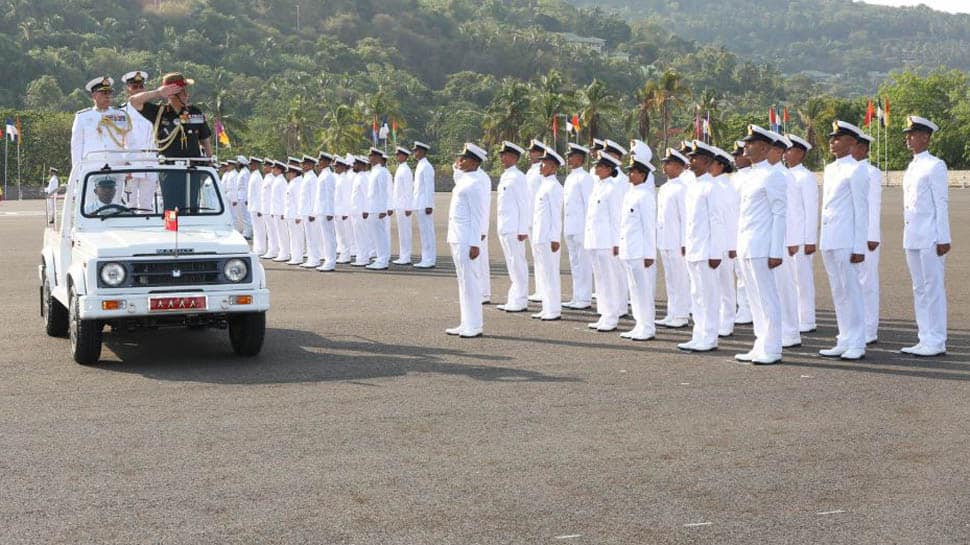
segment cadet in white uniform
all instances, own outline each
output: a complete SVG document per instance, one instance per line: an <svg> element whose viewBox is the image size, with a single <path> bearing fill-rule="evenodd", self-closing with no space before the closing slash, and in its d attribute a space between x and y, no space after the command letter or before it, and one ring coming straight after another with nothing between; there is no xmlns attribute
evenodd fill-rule
<svg viewBox="0 0 970 545"><path fill-rule="evenodd" d="M153 213L155 209L155 194L158 177L156 173L135 173L126 181L126 191L129 195L128 200L130 206ZM129 101L122 108L126 113L131 121L131 130L127 135L125 147L130 150L147 150L156 148L152 123L138 112ZM132 71L122 76L122 81L125 85L128 97L143 92L148 73L144 71Z"/></svg>
<svg viewBox="0 0 970 545"><path fill-rule="evenodd" d="M655 337L655 308L654 299L656 284L656 206L653 174L654 168L650 161L634 152L631 156L628 179L631 187L623 197L620 223L618 256L625 264L630 303L635 324L632 330L619 334L623 338L638 341L645 341Z"/></svg>
<svg viewBox="0 0 970 545"><path fill-rule="evenodd" d="M734 322L735 325L741 325L753 323L750 308L741 270L736 260L735 264L736 288L736 297L738 310ZM740 206L740 190L741 186L744 182L745 177L750 170L751 163L749 158L744 156L744 141L736 141L734 150L731 152L735 162L736 171L731 177L731 184L738 196L739 208Z"/></svg>
<svg viewBox="0 0 970 545"><path fill-rule="evenodd" d="M879 296L880 228L881 200L883 180L882 171L870 163L868 158L870 145L874 140L873 136L862 133L862 138L850 153L862 165L866 172L868 193L867 198L868 212L866 254L860 272L860 281L862 288L865 313L865 345L877 342L879 317Z"/></svg>
<svg viewBox="0 0 970 545"><path fill-rule="evenodd" d="M88 82L84 87L91 95L94 106L77 112L72 125L71 148L72 171L89 153L102 151L120 151L126 149L126 140L132 129L132 119L127 113L111 106L113 79L106 77L99 77ZM120 195L116 194L115 201L120 203Z"/></svg>
<svg viewBox="0 0 970 545"><path fill-rule="evenodd" d="M397 146L396 151L396 157L398 164L394 174L393 193L392 198L394 210L396 214L396 224L398 236L398 258L392 262L397 265L410 265L412 261L412 233L413 173L407 161L412 152L405 147Z"/></svg>
<svg viewBox="0 0 970 545"><path fill-rule="evenodd" d="M540 313L532 314L532 318L548 321L559 320L561 316L561 278L560 273L563 202L563 189L556 175L557 170L565 165L565 160L553 150L547 150L540 161L540 174L543 176L534 198L531 239L537 278L542 277L540 294L542 302Z"/></svg>
<svg viewBox="0 0 970 545"><path fill-rule="evenodd" d="M786 201L786 178L767 162L768 148L775 142L771 132L755 125L750 125L745 141L745 154L752 162L750 173L746 175L741 187L738 232L738 265L741 269L752 314L756 342L750 352L734 355L737 362L767 365L779 363L782 357L781 334L781 308L773 270L781 265L784 252Z"/></svg>
<svg viewBox="0 0 970 545"><path fill-rule="evenodd" d="M930 120L916 116L907 116L906 144L913 154L913 159L907 168L903 181L904 203L904 221L903 244L913 284L914 302L919 342L915 346L903 348L901 352L923 357L945 355L947 335L947 305L944 281L944 267L951 243L948 215L948 176L946 163L927 152L931 136L940 128Z"/></svg>
<svg viewBox="0 0 970 545"><path fill-rule="evenodd" d="M225 160L225 167L221 175L219 186L222 191L226 206L229 210L233 220L232 224L234 230L239 231L237 214L235 210L237 203L234 199L236 194L236 185L235 181L238 174L237 167L239 162L234 159Z"/></svg>
<svg viewBox="0 0 970 545"><path fill-rule="evenodd" d="M480 179L489 177L479 168L487 158L487 152L475 144L466 143L456 163L456 176L449 209L447 240L450 246L458 280L461 323L456 327L447 329L445 333L465 338L480 337L483 331L483 317L477 260L480 256L482 225L484 221L482 200L488 197L482 192L485 185Z"/></svg>
<svg viewBox="0 0 970 545"><path fill-rule="evenodd" d="M377 255L367 220L369 215L367 194L369 177L367 170L368 162L366 158L354 156L351 176L353 181L351 187L351 201L353 205L353 229L357 250L356 257L351 266L367 266L372 256Z"/></svg>
<svg viewBox="0 0 970 545"><path fill-rule="evenodd" d="M737 312L736 285L737 228L740 203L739 195L729 176L733 171L733 158L725 150L713 146L716 152L715 160L709 167L708 171L714 179L717 196L714 201L719 208L724 222L724 235L725 249L720 266L716 269L720 296L718 337L728 337L732 335Z"/></svg>
<svg viewBox="0 0 970 545"><path fill-rule="evenodd" d="M505 140L499 152L499 158L505 169L500 178L497 190L496 232L503 252L510 281L510 285L505 304L496 306L499 310L510 312L521 312L527 310L528 302L529 274L525 248L532 221L531 195L524 175L516 165L525 152L520 146Z"/></svg>
<svg viewBox="0 0 970 545"><path fill-rule="evenodd" d="M836 160L825 167L823 182L820 243L824 265L829 278L838 327L837 346L818 352L823 357L839 357L846 360L858 360L865 356L865 314L861 283L859 279L865 257L868 222L868 171L851 156L852 148L863 139L860 128L843 121L835 121L829 137L829 147Z"/></svg>
<svg viewBox="0 0 970 545"><path fill-rule="evenodd" d="M317 183L313 212L320 234L320 243L319 254L322 259L322 264L316 268L319 272L331 272L335 270L337 259L337 249L335 215L335 176L330 166L334 158L332 154L321 151L318 156L315 168Z"/></svg>
<svg viewBox="0 0 970 545"><path fill-rule="evenodd" d="M279 249L273 261L284 262L290 261L291 256L291 250L290 231L288 223L288 218L285 214L287 210L288 179L285 174L288 169L287 164L276 160L273 170L274 178L273 186L272 205L271 209L277 225L277 232Z"/></svg>
<svg viewBox="0 0 970 545"><path fill-rule="evenodd" d="M690 153L691 169L697 180L687 187L685 195L686 222L685 231L685 256L691 284L691 305L694 324L690 341L678 344L679 350L705 352L717 349L719 324L720 288L717 269L721 264L726 249L725 236L726 225L722 215L723 209L717 202L719 191L708 169L718 153L714 147L695 139Z"/></svg>
<svg viewBox="0 0 970 545"><path fill-rule="evenodd" d="M670 328L681 328L687 326L690 309L690 285L684 253L684 247L686 220L685 195L687 187L686 178L686 168L690 160L676 149L668 148L665 156L662 160L662 168L668 180L657 190L657 246L664 269L664 276L667 299L667 314L663 319L657 320L655 324Z"/></svg>
<svg viewBox="0 0 970 545"><path fill-rule="evenodd" d="M384 270L388 268L390 260L390 216L393 212L391 200L391 186L392 182L390 173L386 167L387 156L381 149L371 148L369 155L371 170L369 175L367 197L370 227L376 250L376 260L366 267L373 270Z"/></svg>
<svg viewBox="0 0 970 545"><path fill-rule="evenodd" d="M274 211L274 195L276 184L276 161L270 158L263 157L263 181L260 202L260 211L267 230L267 250L261 257L268 259L274 259L280 254L279 223Z"/></svg>
<svg viewBox="0 0 970 545"><path fill-rule="evenodd" d="M335 183L334 198L334 208L336 223L337 251L337 264L349 264L352 260L352 256L356 256L357 250L353 228L353 213L352 190L354 172L349 171L353 165L353 158L349 155L345 157L337 155L334 162Z"/></svg>
<svg viewBox="0 0 970 545"><path fill-rule="evenodd" d="M304 225L306 219L303 215L301 199L303 184L301 158L293 157L288 157L286 175L286 201L284 213L288 230L290 246L288 265L302 265L306 248L306 235Z"/></svg>
<svg viewBox="0 0 970 545"><path fill-rule="evenodd" d="M594 172L597 178L590 196L585 225L584 246L591 253L593 261L593 272L597 288L596 304L600 318L587 326L602 332L614 331L617 327L619 319L626 311L628 294L624 287L626 283L617 277L617 268L614 264L619 254L619 242L620 218L624 193L616 186L614 178L621 165L619 160L608 154L601 152L594 167Z"/></svg>
<svg viewBox="0 0 970 545"><path fill-rule="evenodd" d="M54 224L56 211L56 197L60 183L57 175L58 171L55 167L50 167L49 172L51 175L45 188L44 191L47 196L46 202L48 222Z"/></svg>
<svg viewBox="0 0 970 545"><path fill-rule="evenodd" d="M799 333L813 332L816 328L815 288L813 264L818 234L819 200L817 177L802 164L807 153L812 150L812 145L805 140L795 135L787 135L791 145L785 153L785 160L799 190L803 209L801 222L799 226L802 246L794 256L794 263L798 300Z"/></svg>
<svg viewBox="0 0 970 545"><path fill-rule="evenodd" d="M581 310L590 308L592 302L593 276L591 253L585 249L583 243L585 228L586 212L594 183L593 176L583 167L589 154L589 149L578 144L569 143L566 159L570 172L565 181L564 188L564 209L563 232L568 253L572 285L571 299L562 305L567 308Z"/></svg>
<svg viewBox="0 0 970 545"><path fill-rule="evenodd" d="M786 251L781 265L773 271L777 282L782 314L782 348L801 346L801 341L799 329L797 287L794 260L799 248L803 244L802 229L804 222L804 209L800 191L794 178L783 163L782 158L791 143L782 135L773 131L775 141L769 149L768 163L785 177L786 197L786 222L785 239Z"/></svg>
<svg viewBox="0 0 970 545"><path fill-rule="evenodd" d="M322 232L320 225L320 219L316 211L319 209L318 197L319 193L319 183L315 169L317 165L317 159L308 155L303 155L301 163L302 175L299 201L300 213L302 218L306 243L306 260L301 263L302 268L318 268L321 264Z"/></svg>
<svg viewBox="0 0 970 545"><path fill-rule="evenodd" d="M248 189L246 198L248 205L248 210L251 216L253 232L253 252L257 255L261 255L267 251L267 239L266 226L262 212L263 177L260 171L262 164L262 159L255 157L250 157L248 166L249 170Z"/></svg>
<svg viewBox="0 0 970 545"><path fill-rule="evenodd" d="M248 199L250 171L247 167L249 163L249 159L241 155L236 158L238 164L235 182L236 193L232 197L236 204L233 209L236 216L240 231L246 239L252 239L253 234L252 229L252 218L249 210Z"/></svg>
<svg viewBox="0 0 970 545"><path fill-rule="evenodd" d="M534 204L534 196L541 182L542 177L540 171L541 166L540 160L548 148L544 143L536 139L532 139L529 144L528 155L529 155L530 165L525 174L527 184L529 192L529 210L532 211ZM540 286L541 278L536 276L535 283L535 291L530 294L528 298L529 302L540 302L542 287ZM532 256L533 268L535 263L535 256ZM531 245L527 245L531 253Z"/></svg>
<svg viewBox="0 0 970 545"><path fill-rule="evenodd" d="M435 268L437 251L433 216L435 188L435 171L426 156L430 150L430 146L420 141L415 141L412 148L413 157L416 161L414 173L413 200L411 208L417 213L421 251L421 257L419 263L415 264L415 268Z"/></svg>

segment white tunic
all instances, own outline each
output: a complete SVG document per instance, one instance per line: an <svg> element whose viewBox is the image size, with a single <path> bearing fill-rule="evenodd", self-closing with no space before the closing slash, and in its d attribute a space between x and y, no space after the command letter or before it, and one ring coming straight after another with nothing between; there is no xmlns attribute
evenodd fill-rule
<svg viewBox="0 0 970 545"><path fill-rule="evenodd" d="M656 259L656 224L657 210L655 193L652 188L653 178L652 173L644 183L631 187L627 192L622 201L622 214L620 228L619 253L618 257L625 260L640 259Z"/></svg>
<svg viewBox="0 0 970 545"><path fill-rule="evenodd" d="M948 175L946 163L925 151L915 156L907 168L903 178L904 216L903 249L912 250L929 248L936 244L950 244L951 238L948 217Z"/></svg>
<svg viewBox="0 0 970 545"><path fill-rule="evenodd" d="M258 169L250 171L248 183L248 192L246 198L250 212L254 214L258 212L263 214L262 203L263 181L263 177L260 171Z"/></svg>
<svg viewBox="0 0 970 545"><path fill-rule="evenodd" d="M385 213L391 209L391 177L387 168L380 165L372 166L367 182L366 205L366 211L373 214Z"/></svg>
<svg viewBox="0 0 970 545"><path fill-rule="evenodd" d="M283 215L286 209L287 201L287 194L288 184L283 174L277 175L273 174L273 178L271 204L271 214L279 218Z"/></svg>
<svg viewBox="0 0 970 545"><path fill-rule="evenodd" d="M433 167L426 158L422 158L416 165L414 174L413 197L413 203L411 209L416 210L422 210L434 207L435 179L435 172Z"/></svg>
<svg viewBox="0 0 970 545"><path fill-rule="evenodd" d="M316 205L316 199L318 191L318 181L317 176L313 170L308 170L303 173L299 198L299 210L302 217L316 216L314 212Z"/></svg>
<svg viewBox="0 0 970 545"><path fill-rule="evenodd" d="M816 175L800 164L788 170L794 178L801 193L801 201L803 208L803 222L800 228L803 245L815 245L818 240L819 198L819 190Z"/></svg>
<svg viewBox="0 0 970 545"><path fill-rule="evenodd" d="M285 198L283 215L287 221L292 221L297 219L301 219L300 202L300 196L302 188L302 178L298 176L286 183L285 190Z"/></svg>
<svg viewBox="0 0 970 545"><path fill-rule="evenodd" d="M786 184L786 235L785 246L802 246L804 243L803 229L805 220L805 212L801 188L790 171L786 168L781 161L773 166L785 176Z"/></svg>
<svg viewBox="0 0 970 545"><path fill-rule="evenodd" d="M765 161L751 166L740 187L740 199L737 252L740 258L771 258L782 259L784 254L786 203L787 191L785 177Z"/></svg>
<svg viewBox="0 0 970 545"><path fill-rule="evenodd" d="M864 159L860 162L866 170L868 181L868 214L867 241L880 242L881 238L880 220L881 210L882 178L882 171L870 163L868 159Z"/></svg>
<svg viewBox="0 0 970 545"><path fill-rule="evenodd" d="M90 108L78 111L75 116L72 128L71 145L71 155L72 165L76 165L90 152L124 150L128 135L132 127L132 120L126 112L109 106L103 111Z"/></svg>
<svg viewBox="0 0 970 545"><path fill-rule="evenodd" d="M619 244L620 213L623 199L623 194L616 185L612 178L605 178L595 182L591 193L586 217L584 237L584 247L588 250L594 250L611 249Z"/></svg>
<svg viewBox="0 0 970 545"><path fill-rule="evenodd" d="M133 107L129 100L122 108L132 121L132 128L126 140L126 149L133 150L141 150L156 149L157 145L155 139L153 123L146 118L138 111Z"/></svg>
<svg viewBox="0 0 970 545"><path fill-rule="evenodd" d="M392 202L392 209L401 211L412 210L413 192L413 174L411 169L407 163L400 163L397 168L394 175Z"/></svg>
<svg viewBox="0 0 970 545"><path fill-rule="evenodd" d="M526 179L524 175L515 165L503 171L497 189L497 211L496 215L497 225L496 231L498 235L524 235L529 233L532 216L532 210L530 206L531 199Z"/></svg>
<svg viewBox="0 0 970 545"><path fill-rule="evenodd" d="M482 208L481 200L485 198L481 191L482 186L477 175L462 172L456 176L449 209L447 237L446 242L453 244L461 244L471 246L479 246L481 242L482 222L481 214Z"/></svg>
<svg viewBox="0 0 970 545"><path fill-rule="evenodd" d="M726 249L725 236L725 223L722 216L722 209L716 202L719 191L712 177L708 174L704 174L687 187L685 198L686 219L685 232L685 257L688 262L704 261L712 259L721 259Z"/></svg>
<svg viewBox="0 0 970 545"><path fill-rule="evenodd" d="M658 214L656 227L657 239L657 249L662 250L674 250L679 251L684 245L684 233L686 213L685 202L686 185L683 175L670 179L657 190L657 208Z"/></svg>
<svg viewBox="0 0 970 545"><path fill-rule="evenodd" d="M853 254L865 254L868 225L868 174L861 164L849 155L830 163L825 168L823 180L820 245L820 249L825 250L850 249Z"/></svg>
<svg viewBox="0 0 970 545"><path fill-rule="evenodd" d="M584 235L585 225L586 212L590 196L592 192L594 183L593 177L584 168L576 168L567 176L564 186L564 213L563 230L565 236Z"/></svg>
<svg viewBox="0 0 970 545"><path fill-rule="evenodd" d="M563 201L563 189L558 180L555 176L545 176L536 191L532 224L531 240L533 244L540 244L561 241Z"/></svg>
<svg viewBox="0 0 970 545"><path fill-rule="evenodd" d="M737 236L740 200L739 194L729 175L722 174L714 178L715 187L717 191L717 196L715 200L715 204L719 209L722 218L724 222L724 237L725 249L729 251L736 251L737 247Z"/></svg>
<svg viewBox="0 0 970 545"><path fill-rule="evenodd" d="M324 219L328 216L335 216L335 197L336 177L329 167L322 170L317 176L317 192L314 198L315 206L313 210L313 215Z"/></svg>

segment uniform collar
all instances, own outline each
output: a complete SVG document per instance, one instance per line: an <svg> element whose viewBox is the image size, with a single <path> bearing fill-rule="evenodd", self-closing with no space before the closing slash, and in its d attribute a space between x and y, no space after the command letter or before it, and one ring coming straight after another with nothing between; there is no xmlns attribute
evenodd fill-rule
<svg viewBox="0 0 970 545"><path fill-rule="evenodd" d="M924 150L924 151L914 155L913 158L914 160L918 159L922 159L930 157L930 154L928 150Z"/></svg>
<svg viewBox="0 0 970 545"><path fill-rule="evenodd" d="M848 154L844 156L844 157L836 159L835 163L838 164L843 165L848 163L857 162L851 155L852 154Z"/></svg>
<svg viewBox="0 0 970 545"><path fill-rule="evenodd" d="M507 168L506 168L504 172L518 171L521 172L518 168L518 166L517 165L513 165Z"/></svg>
<svg viewBox="0 0 970 545"><path fill-rule="evenodd" d="M756 163L751 166L752 169L760 169L767 168L771 166L768 162L767 159L763 160L763 161Z"/></svg>

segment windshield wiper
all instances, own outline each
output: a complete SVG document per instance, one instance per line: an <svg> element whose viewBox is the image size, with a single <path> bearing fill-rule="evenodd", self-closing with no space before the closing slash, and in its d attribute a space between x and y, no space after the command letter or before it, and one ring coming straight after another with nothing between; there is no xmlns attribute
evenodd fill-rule
<svg viewBox="0 0 970 545"><path fill-rule="evenodd" d="M215 210L214 208L204 207L188 207L179 210L182 211L194 212L201 211L211 211Z"/></svg>

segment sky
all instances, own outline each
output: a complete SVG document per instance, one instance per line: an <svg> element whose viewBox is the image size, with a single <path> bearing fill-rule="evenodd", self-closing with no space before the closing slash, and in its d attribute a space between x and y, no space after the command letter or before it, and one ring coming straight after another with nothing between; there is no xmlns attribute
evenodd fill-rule
<svg viewBox="0 0 970 545"><path fill-rule="evenodd" d="M862 0L868 3L895 6L913 6L923 4L934 9L954 13L970 13L970 1L966 0Z"/></svg>

